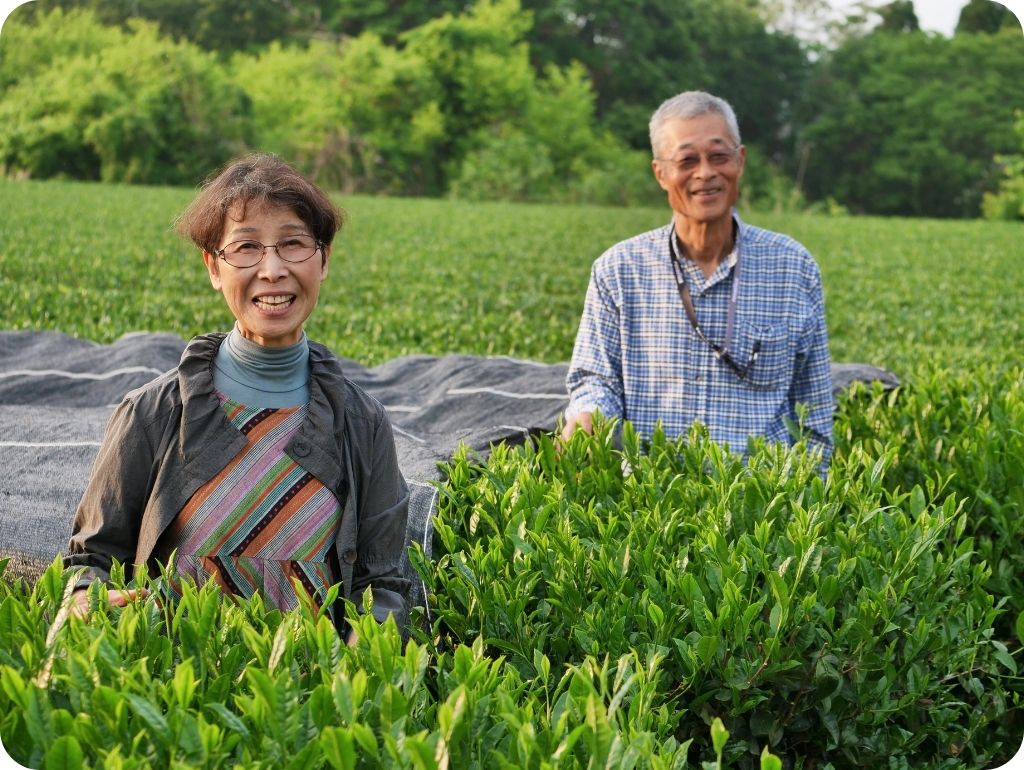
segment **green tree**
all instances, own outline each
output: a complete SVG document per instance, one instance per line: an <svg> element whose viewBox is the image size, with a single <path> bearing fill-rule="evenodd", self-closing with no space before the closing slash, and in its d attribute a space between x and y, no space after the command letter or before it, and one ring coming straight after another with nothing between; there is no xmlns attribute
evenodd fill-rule
<svg viewBox="0 0 1024 770"><path fill-rule="evenodd" d="M55 60L76 56L94 56L123 40L123 36L119 31L96 23L94 14L77 11L64 12L60 10L47 14L28 13L36 3L32 2L14 9L3 26L3 33L0 37L0 93L20 81L35 77L52 66Z"/></svg>
<svg viewBox="0 0 1024 770"><path fill-rule="evenodd" d="M466 11L471 4L463 0L334 0L330 3L325 3L325 24L329 29L346 37L355 37L367 32L375 33L389 44L396 43L400 34L447 14L457 15Z"/></svg>
<svg viewBox="0 0 1024 770"><path fill-rule="evenodd" d="M386 46L377 35L368 32L342 44L316 40L307 47L274 45L257 56L239 55L233 61L234 76L252 101L255 139L260 148L286 156L324 184L348 192L356 191L424 194L440 192L441 182L422 161L431 156L445 132L445 119L440 109L440 92L429 68L417 55Z"/></svg>
<svg viewBox="0 0 1024 770"><path fill-rule="evenodd" d="M982 206L986 219L1011 220L1024 220L1024 111L1018 111L1015 128L1018 140L1018 152L1002 156L997 156L996 160L1003 168L1003 178L996 193L985 193Z"/></svg>
<svg viewBox="0 0 1024 770"><path fill-rule="evenodd" d="M445 118L445 135L435 156L424 160L434 165L429 175L440 180L457 175L462 158L478 143L480 132L492 130L506 123L513 124L518 121L535 83L535 76L529 62L529 52L524 37L530 26L530 15L523 12L517 0L481 0L468 12L458 16L446 14L402 35L403 52L425 63L440 90L442 107Z"/></svg>
<svg viewBox="0 0 1024 770"><path fill-rule="evenodd" d="M395 46L371 32L340 40L313 40L306 44L274 42L259 52L238 52L227 62L161 34L156 23L135 18L124 28L103 26L92 11L62 11L26 18L6 38L20 71L0 70L11 85L0 99L0 161L10 173L135 182L193 183L232 155L253 148L280 153L328 186L347 192L435 195L451 192L475 198L580 199L626 203L651 186L646 161L631 156L619 140L596 123L594 90L582 65L550 66L539 76L531 66L526 38L531 18L515 0L482 0L466 13L441 17L404 34ZM66 46L54 51L51 38Z"/></svg>
<svg viewBox="0 0 1024 770"><path fill-rule="evenodd" d="M711 77L707 84L679 82L677 90L706 85L706 89L728 99L736 111L745 143L755 145L773 162L779 162L791 156L797 108L805 97L805 90L811 72L809 62L799 42L793 36L769 31L754 10L756 3L743 0L720 1L701 0L690 22L693 28L703 30L700 40L701 56L710 63Z"/></svg>
<svg viewBox="0 0 1024 770"><path fill-rule="evenodd" d="M0 103L0 162L7 171L41 177L62 176L106 181L193 184L247 145L247 103L241 91L230 83L216 59L188 43L176 43L161 37L156 25L136 19L127 32L103 27L89 11L56 12L42 19L40 29L60 29L59 37L77 42L69 51L58 51L36 31L17 30L18 21L5 25L5 37L10 26L15 41L32 41L41 49L35 66L29 66L3 93Z"/></svg>
<svg viewBox="0 0 1024 770"><path fill-rule="evenodd" d="M876 13L882 18L878 30L900 33L920 31L920 25L914 9L913 0L893 0L893 2L879 8Z"/></svg>
<svg viewBox="0 0 1024 770"><path fill-rule="evenodd" d="M597 114L606 126L636 149L648 148L647 125L651 114L663 100L683 90L700 89L716 93L731 101L739 116L745 141L758 143L772 156L784 155L790 147L792 108L799 100L808 75L808 61L797 39L788 33L767 30L764 8L750 0L526 0L523 7L533 11L535 22L529 38L533 60L565 66L573 60L584 63L597 95Z"/></svg>
<svg viewBox="0 0 1024 770"><path fill-rule="evenodd" d="M553 200L615 204L649 203L662 197L649 169L649 152L630 150L612 134L599 126L595 118L595 95L582 65L575 63L564 69L551 65L526 93L518 117L480 130L471 137L471 147L464 157L450 188L455 196L474 199Z"/></svg>
<svg viewBox="0 0 1024 770"><path fill-rule="evenodd" d="M679 3L668 0L623 0L614 3L607 0L524 0L524 7L534 12L534 24L530 34L531 56L538 67L550 62L564 67L574 60L583 63L598 95L598 113L609 127L635 147L644 149L648 145L646 126L651 112L673 87L669 85L684 79L694 83L708 83L709 71L695 39L694 28L677 18Z"/></svg>
<svg viewBox="0 0 1024 770"><path fill-rule="evenodd" d="M817 113L809 115L801 137L808 159L803 189L811 200L835 199L855 212L912 216L977 217L984 192L995 189L1000 169L991 161L996 154L1014 151L1013 114L1024 105L1024 39L1008 33L993 36L961 35L951 39L919 32L896 35L881 32L850 40L821 63L810 96Z"/></svg>
<svg viewBox="0 0 1024 770"><path fill-rule="evenodd" d="M438 113L419 112L413 145L443 123L444 138L415 170L401 160L402 150L387 153L397 164L382 159L383 134L403 135L397 122L361 111L359 120L338 122L322 153L296 147L299 137L308 145L330 106L314 108L313 122L298 127L291 142L270 141L321 169L335 167L334 177L364 188L439 193L458 175L467 153L482 151L486 144L494 155L504 140L517 141L504 123L509 120L521 134L529 91L555 70L565 72L577 61L584 66L594 121L634 148L647 150L647 121L661 100L684 89L701 88L723 95L737 107L746 143L759 145L774 163L792 152L793 110L800 101L810 66L795 36L766 29L759 0L524 0L525 7L507 0L451 0L400 2L394 0L254 0L248 3L214 0L35 0L25 14L39 20L56 8L91 8L98 21L128 32L129 19L141 16L157 24L162 33L178 41L192 41L226 59L234 51L271 62L296 44L337 56L361 47L389 61L380 72L349 59L345 67L366 80L348 80L363 104L395 110L400 119L432 102ZM417 74L411 107L396 99L388 79L393 67L406 68L404 74L394 73L396 87L423 68L439 93L420 98L423 80ZM272 68L258 66L260 85L238 65L232 70L255 101L265 103L262 93L280 94ZM598 146L586 161L602 175L611 158L604 133L593 128ZM294 71L291 82L295 92L315 91ZM267 120L257 119L261 137L280 133ZM366 33L376 35L376 43L358 42ZM384 88L380 99L369 95L371 87ZM550 172L563 177L556 158ZM328 66L312 62L311 73Z"/></svg>
<svg viewBox="0 0 1024 770"><path fill-rule="evenodd" d="M1021 28L1020 23L1012 12L1002 4L993 0L971 0L962 8L954 34L974 33L995 34L1002 29L1013 29L1019 32Z"/></svg>
<svg viewBox="0 0 1024 770"><path fill-rule="evenodd" d="M108 25L125 27L130 19L142 18L156 23L162 33L175 39L191 41L203 49L226 55L236 51L255 51L274 41L307 40L324 27L322 0L248 0L241 2L230 0L34 0L28 6L27 14L45 14L56 8L65 10L90 9L100 22Z"/></svg>
<svg viewBox="0 0 1024 770"><path fill-rule="evenodd" d="M438 186L460 197L479 199L574 199L603 200L612 179L601 176L623 160L624 147L612 134L598 127L595 112L595 95L585 68L575 61L563 67L549 65L539 76L531 65L527 36L531 28L531 15L515 0L481 0L469 12L456 16L448 14L402 35L402 54L425 62L439 88L445 129L435 154L421 159L421 167L432 168L433 178L445 181ZM620 191L633 191L636 183L623 184L621 172L616 173L614 184ZM644 184L649 184L649 171L643 168ZM634 192L625 192L627 198L633 200Z"/></svg>

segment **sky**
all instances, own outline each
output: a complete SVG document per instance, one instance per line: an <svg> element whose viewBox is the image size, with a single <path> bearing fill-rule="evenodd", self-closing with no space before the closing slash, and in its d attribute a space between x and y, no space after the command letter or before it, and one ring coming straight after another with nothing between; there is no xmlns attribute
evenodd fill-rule
<svg viewBox="0 0 1024 770"><path fill-rule="evenodd" d="M961 8L966 5L968 0L914 0L914 7L921 29L928 31L938 32L951 37L958 21ZM1024 16L1024 0L1007 0L1002 4L1014 12L1019 20ZM842 11L853 5L858 0L829 0L831 6L838 11ZM884 4L884 0L874 0L873 5L879 5Z"/></svg>
<svg viewBox="0 0 1024 770"><path fill-rule="evenodd" d="M915 0L914 4L917 17L922 29L929 31L936 31L951 36L956 26L961 9L965 3L960 0Z"/></svg>

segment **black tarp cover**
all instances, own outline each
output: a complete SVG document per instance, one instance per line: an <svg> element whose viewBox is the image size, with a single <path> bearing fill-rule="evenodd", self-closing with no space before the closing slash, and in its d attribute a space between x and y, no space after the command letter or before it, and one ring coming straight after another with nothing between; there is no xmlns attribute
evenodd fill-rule
<svg viewBox="0 0 1024 770"><path fill-rule="evenodd" d="M34 579L68 544L73 514L85 485L108 418L125 393L176 366L186 341L167 333L132 333L107 346L55 332L0 332L0 558L10 558L9 573ZM369 369L343 358L346 375L385 405L391 417L400 465L412 491L407 540L421 543L430 556L432 524L437 502L438 463L450 457L461 442L484 454L492 444L503 441L523 442L532 431L552 430L566 405L565 364L547 364L504 357L418 355L399 358ZM897 383L890 373L866 365L833 364L834 390L837 394L853 380L881 379L888 387ZM413 604L422 602L422 586L414 581Z"/></svg>

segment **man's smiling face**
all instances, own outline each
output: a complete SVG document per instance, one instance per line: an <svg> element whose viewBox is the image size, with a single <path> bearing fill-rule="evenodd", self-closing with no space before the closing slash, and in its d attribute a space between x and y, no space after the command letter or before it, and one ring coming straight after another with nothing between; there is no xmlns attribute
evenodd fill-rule
<svg viewBox="0 0 1024 770"><path fill-rule="evenodd" d="M651 162L658 184L667 192L670 205L677 216L695 223L707 224L731 216L731 210L739 195L739 181L742 175L745 159L745 147L736 144L724 118L716 113L708 113L694 118L669 120L661 127L659 139L659 156Z"/></svg>

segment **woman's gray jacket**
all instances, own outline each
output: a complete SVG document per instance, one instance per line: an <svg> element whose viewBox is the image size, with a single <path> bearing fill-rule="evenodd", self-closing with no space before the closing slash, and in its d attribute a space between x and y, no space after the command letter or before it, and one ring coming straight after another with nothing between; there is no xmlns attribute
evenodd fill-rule
<svg viewBox="0 0 1024 770"><path fill-rule="evenodd" d="M160 537L198 488L215 476L246 446L246 437L229 422L214 391L212 365L224 333L194 337L186 347L178 367L126 395L111 417L87 487L76 512L66 565L86 567L80 584L109 579L112 558L127 564L148 565ZM382 405L344 377L339 361L325 346L310 342L310 398L307 417L286 448L287 454L333 492L343 507L335 548L344 595L361 607L364 589L372 588L373 615L382 622L391 613L401 626L406 618L405 598L410 584L401 574L409 495L407 486L399 470L390 422Z"/></svg>

